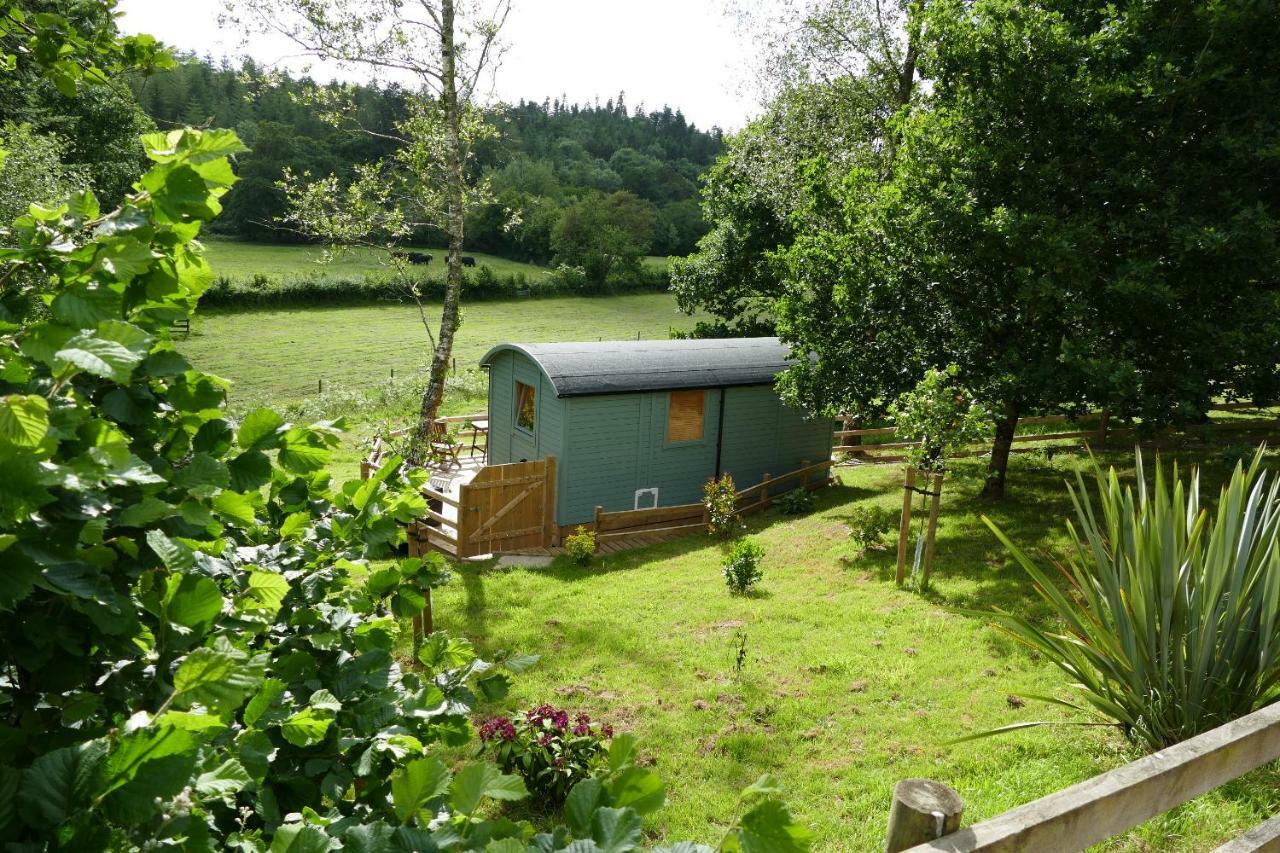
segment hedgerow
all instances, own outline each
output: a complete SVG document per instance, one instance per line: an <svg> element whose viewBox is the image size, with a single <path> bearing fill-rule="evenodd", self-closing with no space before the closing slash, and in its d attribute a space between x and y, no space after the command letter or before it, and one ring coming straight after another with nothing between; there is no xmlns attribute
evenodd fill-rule
<svg viewBox="0 0 1280 853"><path fill-rule="evenodd" d="M409 288L414 286L425 301L443 301L444 283L442 277L423 274L401 279L385 274L372 274L366 277L352 278L313 274L299 277L254 276L247 279L234 279L224 276L217 277L202 296L201 304L207 307L236 308L260 308L336 304L356 304L382 301L409 302ZM542 297L571 294L590 295L609 293L665 291L670 283L666 271L642 267L626 277L613 279L603 288L591 286L585 279L572 274L572 268L564 268L537 276L520 273L498 275L485 267L464 273L463 298L469 301L478 301Z"/></svg>

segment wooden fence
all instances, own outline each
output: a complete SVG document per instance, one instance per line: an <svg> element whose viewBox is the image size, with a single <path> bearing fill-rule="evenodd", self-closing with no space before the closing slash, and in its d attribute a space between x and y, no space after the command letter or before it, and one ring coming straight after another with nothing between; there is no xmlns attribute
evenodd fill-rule
<svg viewBox="0 0 1280 853"><path fill-rule="evenodd" d="M1014 434L1012 453L1023 452L1032 449L1024 445L1039 443L1069 441L1082 444L1088 440L1100 445L1111 439L1136 438L1139 431L1130 427L1118 428L1112 425L1109 412L1103 410L1077 415L1055 415L1020 418L1018 428L1059 424L1079 425L1096 420L1096 425L1088 429L1073 429L1057 432ZM844 415L837 418L845 428L835 431L836 444L832 453L846 455L858 461L877 463L901 462L905 456L890 452L914 446L913 442L884 441L863 443L864 438L888 438L896 435L896 427L857 428L857 417ZM1280 418L1269 418L1210 421L1205 425L1215 431L1238 431L1271 432L1280 431ZM1252 403L1224 403L1213 406L1212 412L1229 412L1258 408ZM980 456L990 453L990 447L975 447L953 454L953 458ZM1176 430L1164 429L1156 433L1157 437L1177 434ZM1197 427L1182 429L1185 433Z"/></svg>
<svg viewBox="0 0 1280 853"><path fill-rule="evenodd" d="M958 853L1035 850L1039 853L1073 853L1117 835L1280 757L1280 702L1131 763L966 828L958 828L963 805L959 794L942 784L925 780L903 780L895 790L886 850L890 853ZM1280 819L1280 814L1218 849L1216 853L1280 850Z"/></svg>
<svg viewBox="0 0 1280 853"><path fill-rule="evenodd" d="M598 541L638 535L667 535L693 531L697 528L705 528L708 522L706 508L703 503L637 510L608 512L597 506L591 527L596 533ZM829 470L835 463L831 460L825 460L816 464L802 463L802 467L791 472L775 477L767 473L763 475L761 483L737 492L737 513L744 515L759 511L771 505L781 486L798 479L802 488L817 489L829 483ZM561 531L567 535L577 526L569 526Z"/></svg>

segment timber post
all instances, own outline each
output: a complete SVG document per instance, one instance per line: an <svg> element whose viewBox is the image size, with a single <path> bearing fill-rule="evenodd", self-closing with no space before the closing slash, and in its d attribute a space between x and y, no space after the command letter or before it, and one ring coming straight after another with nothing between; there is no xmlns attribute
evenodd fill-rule
<svg viewBox="0 0 1280 853"><path fill-rule="evenodd" d="M963 803L958 793L947 785L927 779L914 778L899 781L894 789L885 848L886 853L897 853L958 831L963 811Z"/></svg>
<svg viewBox="0 0 1280 853"><path fill-rule="evenodd" d="M800 462L802 471L801 478L801 487L804 491L808 489L809 477L809 470L810 464L809 460L805 459Z"/></svg>
<svg viewBox="0 0 1280 853"><path fill-rule="evenodd" d="M594 530L598 535L601 531L602 516L604 511L602 506L597 505L594 510L593 527Z"/></svg>
<svg viewBox="0 0 1280 853"><path fill-rule="evenodd" d="M1100 445L1105 444L1108 438L1110 409L1104 409L1101 414L1098 429L1097 440Z"/></svg>
<svg viewBox="0 0 1280 853"><path fill-rule="evenodd" d="M931 504L928 522L922 575L920 588L923 592L929 588L929 581L933 563L936 536L940 507L940 498L944 475L940 471L932 476Z"/></svg>
<svg viewBox="0 0 1280 853"><path fill-rule="evenodd" d="M771 505L769 498L769 486L771 478L770 473L766 472L762 475L761 486L761 495L760 500L763 509L768 509Z"/></svg>
<svg viewBox="0 0 1280 853"><path fill-rule="evenodd" d="M905 471L904 498L900 525L898 549L896 572L896 585L902 587L905 580L906 558L911 516L911 507L916 470L914 466L908 465Z"/></svg>

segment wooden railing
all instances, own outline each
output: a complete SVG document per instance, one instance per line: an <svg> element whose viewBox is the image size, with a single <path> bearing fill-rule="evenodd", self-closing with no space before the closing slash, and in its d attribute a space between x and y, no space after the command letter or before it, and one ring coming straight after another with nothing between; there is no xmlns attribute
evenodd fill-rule
<svg viewBox="0 0 1280 853"><path fill-rule="evenodd" d="M959 853L1007 851L1036 851L1040 853L1073 853L1117 835L1280 757L1280 702L1118 768L966 828L958 828L963 807L960 795L940 783L917 779L897 783L891 814L886 853ZM1224 846L1215 853L1280 850L1280 814Z"/></svg>
<svg viewBox="0 0 1280 853"><path fill-rule="evenodd" d="M1096 420L1096 427L1058 432L1015 434L1013 452L1026 452L1028 444L1066 441L1104 443L1110 438L1137 437L1137 430L1130 428L1118 428L1112 425L1109 412L1103 410L1077 415L1054 415L1020 418L1016 428L1057 424L1076 424ZM887 441L863 443L861 439L891 437L896 435L896 427L857 428L857 417L844 415L837 418L847 428L834 431L836 442L832 453L847 455L860 461L886 463L903 461L903 455L886 452L910 448L915 443ZM1268 417L1259 419L1211 421L1211 428L1216 431L1274 431L1280 428L1280 419ZM1212 406L1212 411L1229 412L1257 408L1254 403L1223 403ZM956 458L987 455L991 448L975 446L951 455ZM1175 434L1177 430L1163 429L1157 435Z"/></svg>
<svg viewBox="0 0 1280 853"><path fill-rule="evenodd" d="M636 510L607 512L597 505L592 525L598 540L638 535L669 534L692 531L707 526L707 509L702 503ZM799 479L802 487L812 489L827 485L828 477L818 475L827 471L835 464L831 459L814 464L803 463L801 468L776 477L764 473L761 483L737 492L737 514L745 515L764 509L772 504L771 490L775 496L780 484Z"/></svg>
<svg viewBox="0 0 1280 853"><path fill-rule="evenodd" d="M409 434L410 429L402 429L375 436L369 453L361 462L361 478L366 479L379 468L391 451L391 439L404 437ZM487 459L488 449L488 432L474 429L461 429L454 437L460 448L469 450L473 447ZM487 412L465 415L438 417L434 422L439 432L446 433L451 425L466 424L487 419Z"/></svg>

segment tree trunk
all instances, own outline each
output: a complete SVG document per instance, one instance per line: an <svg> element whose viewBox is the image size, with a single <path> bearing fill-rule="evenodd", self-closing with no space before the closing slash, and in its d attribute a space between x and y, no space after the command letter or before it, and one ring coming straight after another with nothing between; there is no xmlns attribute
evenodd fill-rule
<svg viewBox="0 0 1280 853"><path fill-rule="evenodd" d="M456 77L456 50L454 36L455 0L441 0L442 89L441 98L446 120L447 175L446 228L448 243L446 262L445 295L440 325L429 373L429 380L421 401L419 421L410 461L420 465L435 431L434 423L443 400L455 334L459 324L463 274L462 259L465 230L464 194L465 190L464 159L461 136L461 119Z"/></svg>
<svg viewBox="0 0 1280 853"><path fill-rule="evenodd" d="M897 106L902 107L908 105L914 88L914 79L917 63L922 24L920 17L923 12L921 4L912 4L908 9L908 28L904 59L899 72L897 95Z"/></svg>
<svg viewBox="0 0 1280 853"><path fill-rule="evenodd" d="M1000 499L1004 498L1007 467L1012 444L1019 416L1015 406L1005 406L1004 416L996 421L995 436L986 480L980 496L987 498Z"/></svg>

